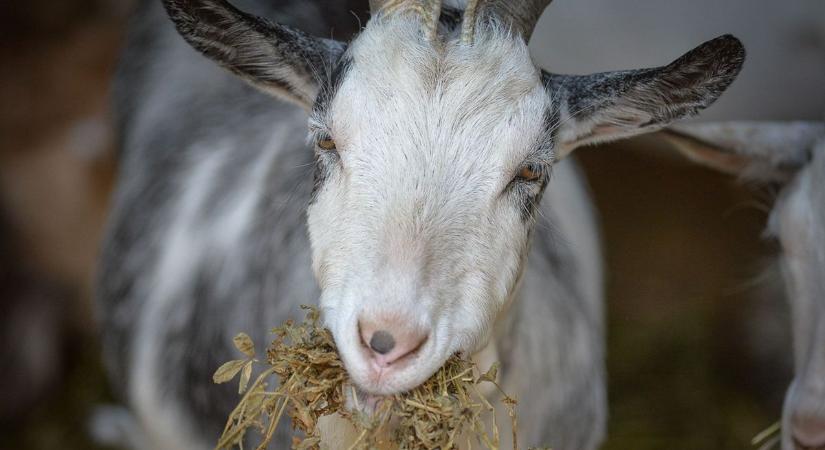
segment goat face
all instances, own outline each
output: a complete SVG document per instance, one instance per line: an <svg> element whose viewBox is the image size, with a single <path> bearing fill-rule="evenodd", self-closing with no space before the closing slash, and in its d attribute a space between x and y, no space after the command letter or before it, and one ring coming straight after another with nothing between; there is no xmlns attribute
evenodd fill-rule
<svg viewBox="0 0 825 450"><path fill-rule="evenodd" d="M669 132L670 137L681 151L691 158L726 172L734 173L756 181L779 183L782 188L769 218L768 233L779 240L782 248L781 262L792 315L795 377L786 397L783 415L782 449L797 450L825 448L825 353L822 348L825 335L825 241L825 124L809 122L783 123L734 123L681 126Z"/></svg>
<svg viewBox="0 0 825 450"><path fill-rule="evenodd" d="M783 250L782 265L789 297L792 303L795 378L788 392L783 417L785 448L807 449L812 448L825 448L825 353L822 346L825 339L825 252L825 143L824 139L814 150L810 163L805 166L790 184L785 187L772 213L770 231L779 238Z"/></svg>
<svg viewBox="0 0 825 450"><path fill-rule="evenodd" d="M461 28L439 23L440 2L429 0L372 2L374 17L351 44L313 38L295 30L248 16L223 1L164 0L181 35L196 48L256 86L304 106L310 111L310 132L316 147L316 188L307 214L315 274L322 290L321 307L354 383L371 394L389 394L408 390L423 382L454 353L470 354L487 343L493 323L514 296L526 258L526 251L537 208L554 162L578 146L656 130L681 117L690 116L714 101L735 78L745 53L739 41L727 35L704 44L670 64L659 68L581 76L554 75L537 69L532 62L525 42L548 0L516 2L470 2Z"/></svg>
<svg viewBox="0 0 825 450"><path fill-rule="evenodd" d="M417 22L404 18L372 23L349 49L347 70L331 103L316 109L310 122L319 143L317 191L307 214L316 276L323 290L321 303L349 371L363 388L380 394L401 391L421 383L457 351L473 351L486 341L491 325L514 292L524 261L535 208L546 184L554 156L551 133L559 121L523 42L492 35L469 47L454 41L439 48L422 39ZM369 346L379 331L395 346ZM335 151L322 148L334 139Z"/></svg>

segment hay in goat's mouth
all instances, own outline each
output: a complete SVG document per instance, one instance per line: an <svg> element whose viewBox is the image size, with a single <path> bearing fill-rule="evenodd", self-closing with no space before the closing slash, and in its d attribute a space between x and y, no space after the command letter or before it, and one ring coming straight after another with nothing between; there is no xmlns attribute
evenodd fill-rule
<svg viewBox="0 0 825 450"><path fill-rule="evenodd" d="M449 449L465 443L467 448L483 448L497 450L501 445L493 407L478 390L479 383L491 383L501 392L502 402L508 411L512 422L512 445L517 450L515 401L502 392L496 381L497 365L481 375L472 362L454 356L426 382L412 391L384 398L371 415L347 408L347 397L357 402L358 398L340 359L330 331L319 326L319 312L313 308L305 307L308 312L304 322L298 325L290 321L274 330L276 337L267 350L265 363L269 367L249 385L256 354L254 345L248 335L240 334L234 340L236 347L246 355L245 359L228 362L219 368L214 376L215 383L226 383L241 373L239 391L243 396L230 416L216 449L243 448L244 438L250 431L260 433L262 441L256 449L265 450L284 415L290 416L294 433L292 448L299 450L322 449L318 424L321 417L337 414L351 423L357 432L357 440L348 447L353 450L365 450L392 445L402 450ZM270 389L267 380L275 374L280 380L278 388ZM484 424L486 417L490 419L490 427Z"/></svg>

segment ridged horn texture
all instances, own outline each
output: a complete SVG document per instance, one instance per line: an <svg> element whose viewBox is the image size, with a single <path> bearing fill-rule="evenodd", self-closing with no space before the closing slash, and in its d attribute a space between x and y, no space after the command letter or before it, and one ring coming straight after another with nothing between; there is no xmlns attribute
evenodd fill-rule
<svg viewBox="0 0 825 450"><path fill-rule="evenodd" d="M422 31L427 38L431 40L435 39L437 35L439 20L441 12L442 0L370 0L370 8L373 16L382 15L389 15L407 13L417 14L421 18L422 26Z"/></svg>
<svg viewBox="0 0 825 450"><path fill-rule="evenodd" d="M513 32L522 36L528 42L539 19L546 8L553 0L469 0L466 8L462 32L462 41L470 43L475 32L476 25L479 21L488 20L496 20L510 26Z"/></svg>

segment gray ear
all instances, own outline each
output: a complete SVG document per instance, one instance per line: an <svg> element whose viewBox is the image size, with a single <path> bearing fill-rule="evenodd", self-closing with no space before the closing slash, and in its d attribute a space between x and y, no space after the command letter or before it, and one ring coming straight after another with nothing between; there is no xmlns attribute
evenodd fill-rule
<svg viewBox="0 0 825 450"><path fill-rule="evenodd" d="M611 72L582 76L544 74L544 81L550 95L561 101L559 156L563 156L579 146L613 140L653 131L666 126L675 120L691 116L710 105L728 88L740 71L745 57L745 51L741 42L733 36L725 35L702 44L667 66L647 69Z"/></svg>
<svg viewBox="0 0 825 450"><path fill-rule="evenodd" d="M785 181L811 160L814 149L819 141L825 141L825 122L725 122L723 123L691 124L675 126L663 131L663 135L683 154L692 160L709 166L718 170L758 181Z"/></svg>
<svg viewBox="0 0 825 450"><path fill-rule="evenodd" d="M311 107L323 84L328 79L333 66L345 49L345 45L337 41L312 37L300 31L242 12L224 0L162 0L178 31L189 44L205 55L260 89L295 102L307 108Z"/></svg>

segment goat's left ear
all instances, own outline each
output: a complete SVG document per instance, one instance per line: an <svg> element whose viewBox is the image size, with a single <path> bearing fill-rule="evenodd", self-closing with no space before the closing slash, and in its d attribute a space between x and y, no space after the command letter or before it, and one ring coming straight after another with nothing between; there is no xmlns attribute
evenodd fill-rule
<svg viewBox="0 0 825 450"><path fill-rule="evenodd" d="M557 155L563 157L578 146L615 140L658 130L678 119L692 116L712 103L728 88L740 71L745 58L745 51L741 42L733 36L725 35L704 43L668 65L656 68L602 73L582 76L543 74L548 94L560 100L560 123L558 133Z"/></svg>
<svg viewBox="0 0 825 450"><path fill-rule="evenodd" d="M242 12L224 0L163 0L167 12L184 39L197 50L255 86L265 91L294 102L308 109L312 106L324 82L328 80L333 67L345 50L345 44L333 40L316 38L301 31Z"/></svg>
<svg viewBox="0 0 825 450"><path fill-rule="evenodd" d="M782 182L787 181L813 158L813 152L825 143L825 122L799 122L734 122L686 124L671 127L661 133L681 153L691 160L726 173L757 181Z"/></svg>

